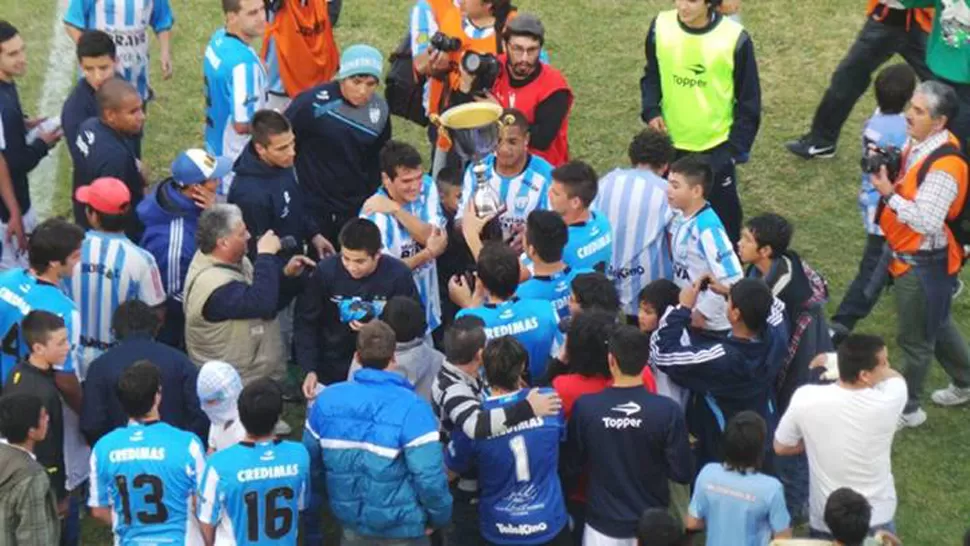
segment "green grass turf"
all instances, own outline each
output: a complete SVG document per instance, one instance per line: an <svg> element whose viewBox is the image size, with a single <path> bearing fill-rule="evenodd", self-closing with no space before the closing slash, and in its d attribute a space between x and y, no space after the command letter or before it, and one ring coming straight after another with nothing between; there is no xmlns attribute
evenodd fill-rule
<svg viewBox="0 0 970 546"><path fill-rule="evenodd" d="M788 217L798 227L794 247L829 279L835 306L855 271L864 238L855 199L859 181L859 134L862 123L875 106L870 93L860 102L847 123L836 159L805 162L786 153L782 142L803 133L834 68L863 23L864 1L826 0L795 2L748 0L743 9L743 20L755 43L764 96L763 123L749 164L739 168L740 189L747 214L773 210ZM673 6L668 0L520 0L519 8L537 12L546 23L549 53L554 64L562 69L576 92L576 103L571 121L571 148L575 157L585 159L602 172L625 163L625 150L631 136L640 128L638 83L643 65L643 39L650 20L658 11ZM970 443L970 408L938 409L928 405L929 421L920 429L901 432L897 437L893 459L899 503L896 519L900 534L909 545L956 545L970 519L970 465L963 449ZM185 147L202 145L203 108L201 57L207 38L222 21L218 0L171 0L177 21L174 38L175 77L169 81L154 78L158 100L150 106L144 156L156 180L162 178L175 154ZM410 0L354 0L346 2L337 35L342 45L368 41L388 53L405 33ZM31 73L21 84L25 104L31 110L42 80L53 15L53 1L0 0L0 13L20 26L30 43ZM891 359L897 361L893 298L885 296L872 316L858 329L882 335L889 341ZM395 118L395 136L426 148L422 131ZM965 333L970 329L970 297L964 294L952 311ZM106 529L88 520L85 524L86 544L108 544ZM928 389L946 386L946 377L936 365L927 383ZM288 416L299 432L302 410L293 406ZM61 190L55 210L67 210L66 191ZM69 170L63 167L59 185L69 187Z"/></svg>

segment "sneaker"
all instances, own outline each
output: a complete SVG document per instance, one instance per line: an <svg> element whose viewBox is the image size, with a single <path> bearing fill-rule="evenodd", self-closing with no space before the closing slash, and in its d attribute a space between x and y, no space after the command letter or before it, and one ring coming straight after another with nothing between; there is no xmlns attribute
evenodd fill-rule
<svg viewBox="0 0 970 546"><path fill-rule="evenodd" d="M962 279L958 279L953 291L951 298L952 300L956 300L960 295L964 289L964 283Z"/></svg>
<svg viewBox="0 0 970 546"><path fill-rule="evenodd" d="M966 388L957 387L951 383L946 389L938 390L932 393L931 400L936 404L942 406L956 406L970 402L970 387Z"/></svg>
<svg viewBox="0 0 970 546"><path fill-rule="evenodd" d="M916 428L923 424L927 419L927 415L922 408L917 408L916 410L906 413L901 414L897 426L897 430L900 430L904 428Z"/></svg>
<svg viewBox="0 0 970 546"><path fill-rule="evenodd" d="M805 135L796 140L787 142L785 146L790 152L805 159L822 158L831 158L835 156L835 144L828 144L815 140L809 135Z"/></svg>

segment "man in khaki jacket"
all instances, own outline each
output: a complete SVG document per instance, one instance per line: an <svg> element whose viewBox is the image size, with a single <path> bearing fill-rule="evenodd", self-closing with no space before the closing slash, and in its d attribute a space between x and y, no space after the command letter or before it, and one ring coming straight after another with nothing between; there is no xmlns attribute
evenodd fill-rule
<svg viewBox="0 0 970 546"><path fill-rule="evenodd" d="M186 345L189 356L199 367L212 359L230 362L238 371L244 385L260 377L283 380L285 365L277 313L287 305L300 286L296 279L307 268L316 265L303 255L293 256L285 265L277 255L281 249L280 238L269 230L257 241L257 258L253 263L246 257L247 243L250 237L239 208L235 205L221 204L206 210L200 217L196 234L197 250L188 269L185 285Z"/></svg>

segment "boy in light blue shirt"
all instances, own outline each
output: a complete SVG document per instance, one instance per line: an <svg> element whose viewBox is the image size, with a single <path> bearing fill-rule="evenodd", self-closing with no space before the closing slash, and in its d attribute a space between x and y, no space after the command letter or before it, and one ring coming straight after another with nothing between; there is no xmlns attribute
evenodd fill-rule
<svg viewBox="0 0 970 546"><path fill-rule="evenodd" d="M766 423L757 413L744 411L734 416L726 425L722 441L724 452L724 463L709 463L701 471L696 481L686 520L688 530L707 530L706 546L767 546L773 538L788 538L792 536L791 520L785 504L783 485L775 478L761 473L760 469L766 450Z"/></svg>
<svg viewBox="0 0 970 546"><path fill-rule="evenodd" d="M838 336L843 336L852 331L856 323L868 315L878 300L878 293L867 295L866 288L878 263L885 243L885 239L876 219L876 211L881 197L871 183L869 174L862 173L858 201L867 238L856 276L849 286L830 324ZM903 112L914 91L917 79L914 72L905 62L884 68L877 76L874 86L878 107L873 116L868 119L863 127L862 144L863 158L868 154L871 147L877 147L885 150L891 147L902 150L907 140L907 124Z"/></svg>

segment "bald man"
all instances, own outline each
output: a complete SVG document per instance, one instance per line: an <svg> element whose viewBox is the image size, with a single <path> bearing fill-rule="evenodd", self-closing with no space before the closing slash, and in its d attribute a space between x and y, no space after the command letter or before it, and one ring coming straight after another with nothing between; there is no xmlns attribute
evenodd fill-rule
<svg viewBox="0 0 970 546"><path fill-rule="evenodd" d="M132 198L130 210L134 210L143 197L146 184L136 152L135 141L142 130L145 120L142 98L134 86L120 78L112 78L103 84L95 95L100 112L100 117L94 117L82 122L76 139L68 143L74 166L74 195L79 187L84 186L101 177L113 177L122 180L129 189ZM125 233L135 244L139 241L143 227L135 214L130 212ZM76 223L88 229L84 205L74 200L74 218Z"/></svg>

